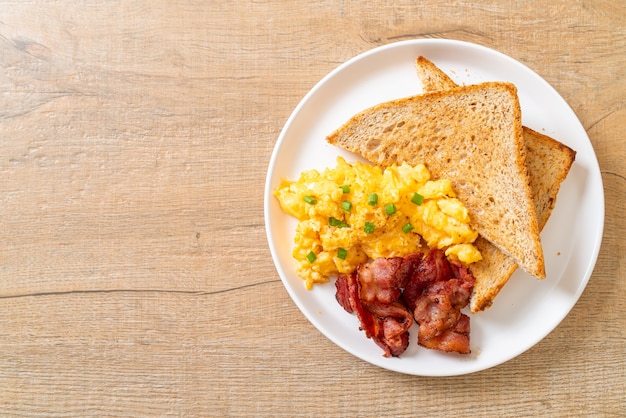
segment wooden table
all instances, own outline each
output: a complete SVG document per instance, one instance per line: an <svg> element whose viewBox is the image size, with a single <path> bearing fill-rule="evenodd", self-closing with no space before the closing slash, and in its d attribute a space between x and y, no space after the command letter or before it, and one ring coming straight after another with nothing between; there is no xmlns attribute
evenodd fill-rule
<svg viewBox="0 0 626 418"><path fill-rule="evenodd" d="M392 1L365 2L227 1L110 1L101 2L1 1L0 13L0 416L514 416L626 416L626 241L625 237L626 147L626 12L622 0L482 2ZM567 318L547 338L517 358L488 370L460 377L428 378L392 373L357 359L330 342L305 319L284 289L269 254L263 215L263 188L270 155L284 122L308 90L333 68L361 52L396 41L417 38L446 38L475 42L500 51L524 63L551 83L572 107L586 129L599 159L607 199L603 246L587 289Z"/></svg>

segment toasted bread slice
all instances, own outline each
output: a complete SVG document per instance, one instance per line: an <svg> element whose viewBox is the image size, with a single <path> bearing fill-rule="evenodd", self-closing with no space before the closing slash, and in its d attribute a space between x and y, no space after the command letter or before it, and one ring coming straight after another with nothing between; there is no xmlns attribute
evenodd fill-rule
<svg viewBox="0 0 626 418"><path fill-rule="evenodd" d="M575 158L576 152L553 138L539 133L529 128L523 126L524 141L526 149L526 161L530 182L531 191L540 231L545 226L553 210L561 183L566 177ZM485 239L480 236L475 243L484 259L470 267L476 280L473 293L470 300L470 309L474 313L484 310L491 306L495 297L507 282L517 268L517 264ZM445 90L459 87L454 81L434 64L420 55L416 61L417 72L425 92Z"/></svg>
<svg viewBox="0 0 626 418"><path fill-rule="evenodd" d="M416 57L416 68L417 74L422 84L423 92L430 92L446 90L456 88L458 86L449 76L433 63L423 56Z"/></svg>
<svg viewBox="0 0 626 418"><path fill-rule="evenodd" d="M458 197L468 209L473 227L481 235L513 259L519 265L535 277L545 278L545 270L537 220L530 190L525 159L525 149L522 136L521 111L515 86L509 83L489 82L480 84L424 94L379 104L356 115L326 138L328 142L358 154L382 167L404 162L413 165L424 162L434 178L446 178L451 181Z"/></svg>

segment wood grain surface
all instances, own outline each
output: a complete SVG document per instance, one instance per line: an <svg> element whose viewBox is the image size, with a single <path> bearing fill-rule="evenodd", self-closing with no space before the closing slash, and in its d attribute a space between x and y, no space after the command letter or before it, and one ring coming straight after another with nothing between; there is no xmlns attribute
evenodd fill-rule
<svg viewBox="0 0 626 418"><path fill-rule="evenodd" d="M469 2L459 1L195 1L0 1L0 416L133 416L336 416L340 417L419 416L580 416L609 417L626 416L626 241L625 237L626 157L626 11L623 0ZM605 189L606 219L602 249L589 285L570 314L547 338L517 358L492 369L465 376L442 378L416 377L390 372L360 361L325 338L302 315L283 288L269 254L263 217L263 186L270 156L280 130L295 106L315 83L345 60L377 46L413 38L443 38L470 41L494 48L529 66L558 90L581 120L597 152Z"/></svg>

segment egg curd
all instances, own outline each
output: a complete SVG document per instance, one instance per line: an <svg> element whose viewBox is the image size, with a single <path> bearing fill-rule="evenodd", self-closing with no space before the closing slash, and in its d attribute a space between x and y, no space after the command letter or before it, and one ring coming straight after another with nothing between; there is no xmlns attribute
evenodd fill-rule
<svg viewBox="0 0 626 418"><path fill-rule="evenodd" d="M305 280L306 289L311 289L314 284L328 282L331 276L340 273L350 273L367 260L382 257L400 257L427 249L422 247L445 249L446 256L468 264L481 260L481 254L473 244L478 234L469 225L470 219L466 208L455 196L450 181L445 179L431 180L429 170L422 164L413 167L406 164L394 165L383 170L377 166L357 162L348 164L342 157L337 157L337 166L323 171L311 170L303 172L297 181L283 180L274 192L284 212L298 219L294 241L295 245L292 254L297 263L297 275Z"/></svg>

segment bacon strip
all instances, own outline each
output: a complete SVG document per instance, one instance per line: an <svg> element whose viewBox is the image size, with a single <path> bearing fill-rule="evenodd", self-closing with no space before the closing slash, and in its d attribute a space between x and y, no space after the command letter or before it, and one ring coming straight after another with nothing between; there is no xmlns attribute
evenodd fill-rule
<svg viewBox="0 0 626 418"><path fill-rule="evenodd" d="M442 251L433 249L424 257L421 253L411 254L404 257L380 258L359 266L356 271L350 274L340 274L336 281L336 300L348 313L356 313L360 323L360 329L379 346L383 349L385 357L398 356L405 351L409 343L409 330L414 320L419 324L418 344L427 348L446 352L469 353L470 318L460 312L468 303L475 279L460 262L449 262Z"/></svg>
<svg viewBox="0 0 626 418"><path fill-rule="evenodd" d="M459 311L469 303L470 296L475 280L463 265L449 262L441 250L431 250L420 265L414 272L406 286L403 296L407 305L412 312L415 320L419 325L418 344L428 348L446 352L455 352L465 354L470 353L469 339L470 327L469 317Z"/></svg>
<svg viewBox="0 0 626 418"><path fill-rule="evenodd" d="M409 337L408 330L413 322L411 314L400 300L401 290L399 286L401 277L396 275L402 263L402 258L393 258L387 259L382 258L361 266L351 274L340 274L336 281L336 298L340 305L348 312L356 314L360 322L360 329L365 332L367 338L370 338L383 349L385 357L398 356L405 351L409 343Z"/></svg>

